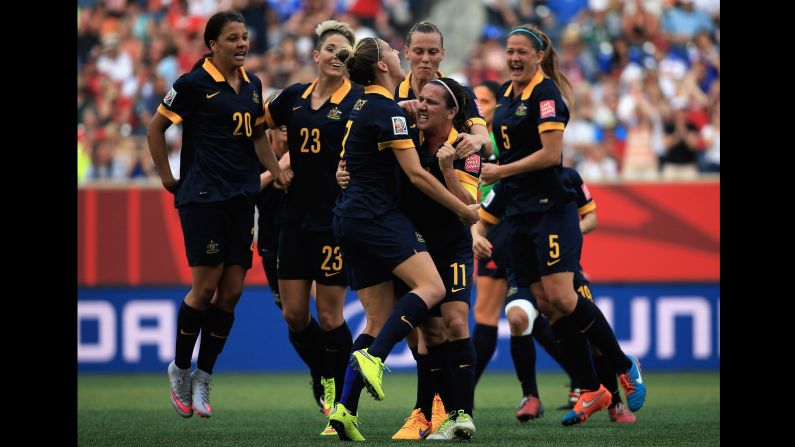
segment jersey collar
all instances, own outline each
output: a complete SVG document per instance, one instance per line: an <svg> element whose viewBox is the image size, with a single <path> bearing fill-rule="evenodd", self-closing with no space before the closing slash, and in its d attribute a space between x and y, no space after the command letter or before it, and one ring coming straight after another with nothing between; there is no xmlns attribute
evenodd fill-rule
<svg viewBox="0 0 795 447"><path fill-rule="evenodd" d="M212 77L215 82L225 82L226 80L224 76L220 72L216 66L211 62L209 58L205 58L202 68ZM250 83L250 81L244 69L242 67L238 68L238 69L242 78L245 82Z"/></svg>
<svg viewBox="0 0 795 447"><path fill-rule="evenodd" d="M400 84L398 94L399 99L404 99L408 98L411 87L411 79L412 73L410 72ZM437 71L437 77L441 78L444 74L440 71ZM415 94L416 97L416 91Z"/></svg>
<svg viewBox="0 0 795 447"><path fill-rule="evenodd" d="M453 127L451 127L446 143L451 144L455 141L458 136L458 131ZM425 139L423 130L419 132L419 137L420 145L422 145L423 144Z"/></svg>
<svg viewBox="0 0 795 447"><path fill-rule="evenodd" d="M540 67L536 72L531 81L522 91L521 99L525 100L529 98L535 86L541 83L544 79L544 75ZM509 97L511 94L513 83L511 83L504 93L504 97Z"/></svg>
<svg viewBox="0 0 795 447"><path fill-rule="evenodd" d="M341 86L331 95L330 100L333 104L339 105L346 96L350 91L352 87L349 80L346 76ZM305 99L308 98L311 93L315 88L318 81L317 77L303 93L301 98Z"/></svg>
<svg viewBox="0 0 795 447"><path fill-rule="evenodd" d="M379 94L391 100L395 100L394 99L393 95L386 89L383 86L375 84L377 85L369 85L364 87L364 93L367 94L372 93Z"/></svg>

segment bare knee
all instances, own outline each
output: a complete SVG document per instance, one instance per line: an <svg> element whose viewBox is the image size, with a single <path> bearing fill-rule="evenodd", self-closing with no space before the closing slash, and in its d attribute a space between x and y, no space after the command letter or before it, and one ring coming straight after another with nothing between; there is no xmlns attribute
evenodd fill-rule
<svg viewBox="0 0 795 447"><path fill-rule="evenodd" d="M422 331L422 335L427 346L435 346L444 342L447 338L444 325L442 318L432 317L427 319L425 323L421 327Z"/></svg>
<svg viewBox="0 0 795 447"><path fill-rule="evenodd" d="M310 319L308 312L305 308L300 308L283 305L282 312L283 316L291 331L295 333L300 332L308 326Z"/></svg>
<svg viewBox="0 0 795 447"><path fill-rule="evenodd" d="M545 285L545 289L548 300L557 310L565 315L570 314L576 306L578 297L570 283L568 286L560 284L552 284L550 285Z"/></svg>
<svg viewBox="0 0 795 447"><path fill-rule="evenodd" d="M447 317L444 318L449 340L458 340L463 339L469 337L469 332L468 321L467 321L459 315L455 315Z"/></svg>

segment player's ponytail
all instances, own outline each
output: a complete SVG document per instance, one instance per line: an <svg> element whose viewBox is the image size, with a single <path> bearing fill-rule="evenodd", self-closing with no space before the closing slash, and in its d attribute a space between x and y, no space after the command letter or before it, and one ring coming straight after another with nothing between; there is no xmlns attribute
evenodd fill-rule
<svg viewBox="0 0 795 447"><path fill-rule="evenodd" d="M377 39L370 37L361 39L353 48L344 47L336 52L336 56L341 62L345 64L351 80L356 83L365 86L375 83L376 74L375 65L380 58L380 50Z"/></svg>

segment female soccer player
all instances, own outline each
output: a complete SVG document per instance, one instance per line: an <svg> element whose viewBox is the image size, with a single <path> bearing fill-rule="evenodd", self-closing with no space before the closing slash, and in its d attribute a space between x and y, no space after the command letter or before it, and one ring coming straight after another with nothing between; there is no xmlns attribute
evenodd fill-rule
<svg viewBox="0 0 795 447"><path fill-rule="evenodd" d="M611 402L610 393L599 382L591 366L586 337L604 353L622 379L630 409L637 410L645 401L645 388L637 359L624 354L602 313L591 301L579 298L571 286L579 261L582 240L573 187L565 181L562 172L562 135L570 113L560 93L570 96L570 84L558 67L556 53L548 37L534 26L524 25L510 31L506 47L506 62L510 79L502 88L494 120L500 154L500 165L484 165L482 175L484 183L493 183L501 178L505 181L506 205L505 216L512 240L510 262L518 287L530 287L544 313L546 304L558 310L562 316L552 326L559 345L571 362L572 370L583 391L574 408L563 417L562 424L569 425L585 422L591 414L608 406Z"/></svg>
<svg viewBox="0 0 795 447"><path fill-rule="evenodd" d="M348 122L341 155L351 176L350 184L340 197L334 210L334 231L340 243L348 271L351 288L357 291L367 318L367 327L355 342L341 400L331 412L328 418L342 440L364 440L358 429L357 409L360 390L364 385L377 400L385 398L382 386L383 362L396 343L427 318L428 310L439 302L445 295L444 285L422 240L411 221L398 209L399 168L405 172L412 184L456 214L468 226L477 220L477 204L468 206L450 192L430 173L423 169L411 138L405 114L395 102L392 92L403 75L397 51L380 39L364 38L352 49L343 48L336 56L346 64L352 81L364 86L365 93L356 104ZM410 291L394 302L392 275L396 276L409 286Z"/></svg>
<svg viewBox="0 0 795 447"><path fill-rule="evenodd" d="M216 361L230 333L234 318L234 309L241 295L246 272L251 266L255 200L260 188L258 159L276 176L278 183L285 180L273 153L254 149L252 124L262 113L261 81L242 68L248 49L248 34L242 17L232 12L219 12L209 19L204 31L204 42L211 51L194 66L194 70L181 76L166 95L149 125L147 133L149 148L165 188L175 195L175 205L179 212L192 279L191 289L182 303L178 314L175 358L168 367L171 401L178 414L188 418L195 412L204 418L212 415L209 397L211 375ZM179 181L173 178L166 153L165 131L171 124L183 122L183 143ZM191 355L200 332L202 340L196 369L191 372Z"/></svg>
<svg viewBox="0 0 795 447"><path fill-rule="evenodd" d="M450 356L444 367L449 371L443 390L420 373L415 407L403 426L392 438L396 440L442 439L470 439L475 431L472 415L472 403L474 396L474 347L469 336L468 317L473 261L471 235L468 228L459 221L453 213L418 190L406 179L401 179L401 208L416 226L425 243L445 286L445 298L430 310L430 315L439 318L429 318L419 326L430 350L446 343ZM468 97L463 87L451 78L437 78L426 84L418 97L418 153L422 166L430 172L464 203L473 204L477 202L477 187L480 168L480 156L474 153L465 159L456 159L454 145L461 134L469 130L465 113ZM346 187L351 179L349 173L339 170L336 177L341 186ZM426 355L418 355L418 371L428 368ZM445 404L441 404L436 391L444 393ZM433 418L438 410L444 413L439 420ZM449 415L443 412L445 405L452 410ZM406 287L399 282L400 288Z"/></svg>
<svg viewBox="0 0 795 447"><path fill-rule="evenodd" d="M330 20L319 23L315 31L317 41L313 56L319 75L311 84L292 84L266 106L263 120L272 129L286 124L291 167L294 174L281 212L278 263L279 287L283 313L292 337L303 352L323 352L319 363L324 391L324 412L326 416L341 394L345 371L352 344L351 334L343 316L347 279L339 245L332 231L332 210L340 190L336 183L335 174L349 115L361 93L360 89L352 87L343 64L335 55L340 48L352 46L355 42L353 31L348 24ZM310 291L313 279L317 284L316 302L319 324L309 313ZM335 434L328 425L323 435Z"/></svg>

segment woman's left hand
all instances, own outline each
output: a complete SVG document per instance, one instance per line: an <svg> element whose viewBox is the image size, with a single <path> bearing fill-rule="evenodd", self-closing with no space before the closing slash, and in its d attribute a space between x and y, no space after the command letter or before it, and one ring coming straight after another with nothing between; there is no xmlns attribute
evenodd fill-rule
<svg viewBox="0 0 795 447"><path fill-rule="evenodd" d="M436 155L438 159L440 168L442 171L451 170L453 169L453 163L456 153L456 151L450 144L446 143L437 151Z"/></svg>
<svg viewBox="0 0 795 447"><path fill-rule="evenodd" d="M492 184L496 182L501 179L500 172L500 166L496 164L492 163L484 163L481 167L480 180L482 185L487 185Z"/></svg>
<svg viewBox="0 0 795 447"><path fill-rule="evenodd" d="M475 135L464 133L460 133L457 140L458 142L455 149L457 158L459 159L463 159L479 151L483 144L482 137Z"/></svg>

